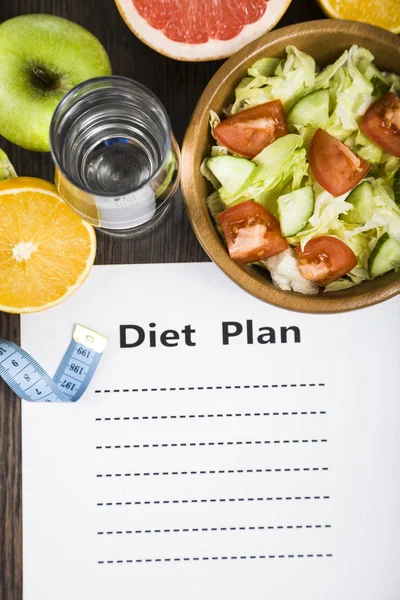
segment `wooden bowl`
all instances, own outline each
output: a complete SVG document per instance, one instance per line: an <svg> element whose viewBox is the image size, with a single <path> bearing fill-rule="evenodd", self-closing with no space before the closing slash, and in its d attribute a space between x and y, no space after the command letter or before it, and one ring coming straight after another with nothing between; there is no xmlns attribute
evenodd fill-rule
<svg viewBox="0 0 400 600"><path fill-rule="evenodd" d="M239 82L246 74L247 68L262 57L284 57L286 45L294 45L313 56L318 65L324 66L336 60L342 52L353 44L364 46L374 54L379 69L396 72L400 72L400 38L382 29L358 22L338 20L320 20L286 27L267 34L248 45L228 60L217 72L205 89L196 107L186 132L182 150L182 187L188 215L198 239L209 256L232 280L252 295L268 303L291 310L312 313L335 313L367 307L390 298L400 292L400 273L392 272L344 291L325 293L314 296L282 291L273 285L267 274L258 268L240 265L231 260L210 216L206 204L206 198L213 190L200 172L201 162L209 153L212 142L208 124L209 108L221 114L222 108L230 104L234 97L234 90Z"/></svg>

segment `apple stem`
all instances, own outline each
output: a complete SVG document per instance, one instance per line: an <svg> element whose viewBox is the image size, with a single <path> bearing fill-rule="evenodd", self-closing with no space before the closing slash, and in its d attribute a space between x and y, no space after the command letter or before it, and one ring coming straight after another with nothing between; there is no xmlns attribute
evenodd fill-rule
<svg viewBox="0 0 400 600"><path fill-rule="evenodd" d="M52 81L44 72L44 71L36 67L33 67L32 70L33 74L44 83L44 84L49 85L53 82Z"/></svg>

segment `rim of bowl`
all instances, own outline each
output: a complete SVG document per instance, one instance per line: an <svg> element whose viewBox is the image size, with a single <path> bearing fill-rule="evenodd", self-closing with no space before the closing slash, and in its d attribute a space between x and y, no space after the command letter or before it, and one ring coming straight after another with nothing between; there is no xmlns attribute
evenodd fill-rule
<svg viewBox="0 0 400 600"><path fill-rule="evenodd" d="M400 56L400 38L392 33L370 24L354 21L323 19L324 20L309 21L281 28L267 33L244 47L225 62L213 76L200 96L186 130L182 147L182 190L188 216L198 240L212 261L241 288L258 299L281 308L303 313L339 313L368 307L384 301L400 293L400 278L385 282L374 288L372 282L366 282L343 292L332 292L315 295L306 295L281 290L270 282L257 277L253 267L240 266L230 258L214 225L207 210L206 220L201 209L206 199L197 193L194 181L201 177L200 170L193 172L195 150L199 132L198 124L208 112L216 95L225 84L248 62L277 42L296 45L294 35L320 34L330 36L340 32L354 35L354 44L359 37L379 42Z"/></svg>

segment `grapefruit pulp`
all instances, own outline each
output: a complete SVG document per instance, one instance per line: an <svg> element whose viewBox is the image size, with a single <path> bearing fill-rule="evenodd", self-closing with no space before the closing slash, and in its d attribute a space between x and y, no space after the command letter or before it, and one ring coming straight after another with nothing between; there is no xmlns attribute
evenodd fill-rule
<svg viewBox="0 0 400 600"><path fill-rule="evenodd" d="M180 60L193 61L213 60L227 57L275 26L287 9L292 0L119 0L115 0L119 11L129 27L143 42L164 55Z"/></svg>

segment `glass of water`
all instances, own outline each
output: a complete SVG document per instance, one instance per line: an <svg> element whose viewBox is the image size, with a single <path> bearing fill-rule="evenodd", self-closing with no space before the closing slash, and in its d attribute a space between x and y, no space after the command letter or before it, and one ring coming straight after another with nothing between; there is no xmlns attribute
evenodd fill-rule
<svg viewBox="0 0 400 600"><path fill-rule="evenodd" d="M124 77L110 76L88 80L72 89L60 102L53 117L50 130L51 153L56 166L55 183L60 195L84 220L111 233L133 232L158 220L165 211L176 191L179 183L179 150L172 133L169 118L162 104L152 92L139 83Z"/></svg>

